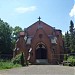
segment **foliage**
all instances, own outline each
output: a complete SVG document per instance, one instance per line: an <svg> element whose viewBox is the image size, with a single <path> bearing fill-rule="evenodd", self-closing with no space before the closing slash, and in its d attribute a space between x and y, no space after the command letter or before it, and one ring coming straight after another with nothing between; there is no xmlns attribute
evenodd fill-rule
<svg viewBox="0 0 75 75"><path fill-rule="evenodd" d="M21 65L20 64L16 64L14 65L11 61L7 61L1 60L0 63L0 69L10 69L16 67L21 67Z"/></svg>
<svg viewBox="0 0 75 75"><path fill-rule="evenodd" d="M16 64L21 64L21 54L19 54L15 56L12 60L13 63Z"/></svg>
<svg viewBox="0 0 75 75"><path fill-rule="evenodd" d="M71 66L75 66L75 56L69 56L67 60L69 62L71 62Z"/></svg>
<svg viewBox="0 0 75 75"><path fill-rule="evenodd" d="M8 69L12 68L12 63L4 62L0 62L0 69Z"/></svg>
<svg viewBox="0 0 75 75"><path fill-rule="evenodd" d="M73 21L71 19L70 24L70 47L71 53L74 53L75 51L75 30Z"/></svg>
<svg viewBox="0 0 75 75"><path fill-rule="evenodd" d="M24 55L22 51L21 58L21 65L24 66L24 60L25 62L24 58Z"/></svg>
<svg viewBox="0 0 75 75"><path fill-rule="evenodd" d="M11 38L12 30L12 26L11 28L7 22L2 22L4 21L0 19L0 53L11 53L12 52L11 43Z"/></svg>
<svg viewBox="0 0 75 75"><path fill-rule="evenodd" d="M16 42L16 40L18 38L18 34L20 31L22 31L22 28L18 26L17 26L13 28L13 27L10 26L7 22L5 22L2 20L0 19L0 58L2 56L5 59L8 58L8 56L5 56L6 54L9 55L9 54L12 55L13 54L13 50L15 48L15 42ZM10 57L10 56L9 57Z"/></svg>
<svg viewBox="0 0 75 75"><path fill-rule="evenodd" d="M25 66L24 61L24 57L23 52L20 54L16 55L16 57L12 59L12 62L15 64L22 64L20 65Z"/></svg>
<svg viewBox="0 0 75 75"><path fill-rule="evenodd" d="M70 36L68 32L67 30L67 33L65 33L64 43L65 41L64 45L65 44L66 53L69 52L70 48L70 41L69 43L70 39Z"/></svg>
<svg viewBox="0 0 75 75"><path fill-rule="evenodd" d="M70 30L69 30L71 34L72 36L73 34L74 28L74 24L72 20L70 22Z"/></svg>
<svg viewBox="0 0 75 75"><path fill-rule="evenodd" d="M70 23L70 27L69 31L66 32L68 33L65 33L64 41L65 43L65 48L67 51L67 53L75 53L75 30L73 21L71 19Z"/></svg>
<svg viewBox="0 0 75 75"><path fill-rule="evenodd" d="M64 61L68 60L67 59L67 54L64 54Z"/></svg>
<svg viewBox="0 0 75 75"><path fill-rule="evenodd" d="M23 31L21 27L17 26L13 28L12 37L12 48L14 49L15 48L15 44L17 39L19 36L19 32Z"/></svg>
<svg viewBox="0 0 75 75"><path fill-rule="evenodd" d="M18 26L17 25L14 29L13 27L13 36L17 39L19 32L23 31L22 30L22 28Z"/></svg>

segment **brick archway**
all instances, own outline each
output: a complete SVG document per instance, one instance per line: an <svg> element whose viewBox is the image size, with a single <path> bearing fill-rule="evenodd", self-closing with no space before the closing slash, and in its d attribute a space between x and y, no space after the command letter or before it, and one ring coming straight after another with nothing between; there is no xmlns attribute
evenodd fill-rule
<svg viewBox="0 0 75 75"><path fill-rule="evenodd" d="M46 47L42 44L38 44L35 51L35 55L36 59L47 59L47 51Z"/></svg>

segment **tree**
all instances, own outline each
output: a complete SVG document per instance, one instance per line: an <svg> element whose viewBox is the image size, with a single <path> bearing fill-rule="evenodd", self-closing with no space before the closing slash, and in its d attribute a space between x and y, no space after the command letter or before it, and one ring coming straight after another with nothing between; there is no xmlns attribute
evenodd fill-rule
<svg viewBox="0 0 75 75"><path fill-rule="evenodd" d="M70 22L70 31L69 29L71 36L73 36L74 26L74 24L72 20Z"/></svg>
<svg viewBox="0 0 75 75"><path fill-rule="evenodd" d="M11 43L12 45L11 40L11 36L12 32L11 28L8 23L3 21L3 20L0 19L0 52L1 54L12 53Z"/></svg>
<svg viewBox="0 0 75 75"><path fill-rule="evenodd" d="M13 27L12 39L12 43L13 45L12 46L14 50L16 40L17 40L19 32L23 31L21 27L17 26L14 28Z"/></svg>
<svg viewBox="0 0 75 75"><path fill-rule="evenodd" d="M17 38L20 31L21 33L22 29L22 28L18 26L17 25L14 29L13 27L13 36Z"/></svg>
<svg viewBox="0 0 75 75"><path fill-rule="evenodd" d="M72 20L70 22L70 47L71 53L74 53L75 51L75 33L74 24Z"/></svg>
<svg viewBox="0 0 75 75"><path fill-rule="evenodd" d="M3 54L3 55L8 54L6 55L13 54L13 51L16 40L18 36L18 33L23 30L22 29L22 28L18 26L17 26L14 28L10 27L10 25L6 22L4 22L4 21L0 19L0 55ZM2 56L5 57L7 56ZM14 38L14 36L15 36L15 37Z"/></svg>
<svg viewBox="0 0 75 75"><path fill-rule="evenodd" d="M68 54L70 51L70 33L69 35L68 30L66 34L65 32L65 39L64 37L65 44L65 48Z"/></svg>
<svg viewBox="0 0 75 75"><path fill-rule="evenodd" d="M73 21L71 19L70 23L69 32L68 30L66 34L65 32L64 43L65 41L65 47L68 51L69 49L69 52L73 53L71 54L75 53L75 30Z"/></svg>

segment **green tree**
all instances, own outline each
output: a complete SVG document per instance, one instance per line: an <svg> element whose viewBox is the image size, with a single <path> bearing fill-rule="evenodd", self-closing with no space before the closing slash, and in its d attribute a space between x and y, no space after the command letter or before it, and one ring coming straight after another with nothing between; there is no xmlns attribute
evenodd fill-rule
<svg viewBox="0 0 75 75"><path fill-rule="evenodd" d="M4 54L7 53L12 53L12 51L11 44L12 46L11 39L12 29L7 22L4 22L4 21L0 19L0 53Z"/></svg>
<svg viewBox="0 0 75 75"><path fill-rule="evenodd" d="M71 53L74 53L75 51L75 33L74 24L72 20L70 22L70 47Z"/></svg>
<svg viewBox="0 0 75 75"><path fill-rule="evenodd" d="M70 22L70 31L69 29L71 36L73 36L74 28L74 24L72 20Z"/></svg>
<svg viewBox="0 0 75 75"><path fill-rule="evenodd" d="M15 43L18 37L19 33L19 32L23 31L21 27L17 26L13 28L12 38L12 42L13 46L12 44L13 50L15 47Z"/></svg>
<svg viewBox="0 0 75 75"><path fill-rule="evenodd" d="M65 32L65 38L64 39L66 52L69 53L70 51L70 33L69 35L68 30L66 34Z"/></svg>
<svg viewBox="0 0 75 75"><path fill-rule="evenodd" d="M66 32L68 33L65 33L64 41L65 43L65 47L69 52L74 53L75 53L75 30L73 21L71 20L70 22L69 31Z"/></svg>
<svg viewBox="0 0 75 75"><path fill-rule="evenodd" d="M17 26L14 28L13 29L13 36L17 38L19 33L19 32L23 31L21 27Z"/></svg>

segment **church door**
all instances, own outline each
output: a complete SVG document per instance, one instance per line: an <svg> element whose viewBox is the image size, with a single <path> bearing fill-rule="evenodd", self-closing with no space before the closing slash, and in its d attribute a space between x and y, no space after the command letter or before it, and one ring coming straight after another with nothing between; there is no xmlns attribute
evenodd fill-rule
<svg viewBox="0 0 75 75"><path fill-rule="evenodd" d="M36 59L47 59L47 51L45 47L41 44L40 44L38 48L36 50Z"/></svg>

